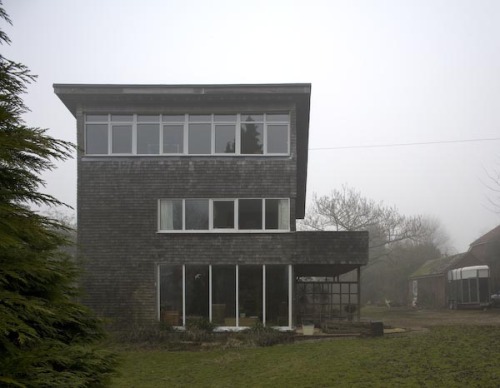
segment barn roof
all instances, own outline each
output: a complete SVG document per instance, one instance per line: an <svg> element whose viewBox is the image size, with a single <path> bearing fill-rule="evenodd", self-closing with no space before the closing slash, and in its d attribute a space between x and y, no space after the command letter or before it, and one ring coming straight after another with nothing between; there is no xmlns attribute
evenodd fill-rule
<svg viewBox="0 0 500 388"><path fill-rule="evenodd" d="M426 261L423 265L412 274L411 273L410 278L414 278L430 276L441 275L446 273L450 269L460 262L464 258L466 257L468 253L461 253L452 256L448 256L430 260Z"/></svg>
<svg viewBox="0 0 500 388"><path fill-rule="evenodd" d="M470 244L471 248L475 246L489 242L493 240L500 240L500 225L495 228L491 230Z"/></svg>

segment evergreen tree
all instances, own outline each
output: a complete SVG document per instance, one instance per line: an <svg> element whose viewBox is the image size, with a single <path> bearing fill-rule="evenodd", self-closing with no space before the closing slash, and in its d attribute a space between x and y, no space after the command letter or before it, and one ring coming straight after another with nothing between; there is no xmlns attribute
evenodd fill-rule
<svg viewBox="0 0 500 388"><path fill-rule="evenodd" d="M259 124L255 124L253 120L249 118L245 122L242 126L241 137L241 154L262 154L263 152L262 135L261 128L259 128Z"/></svg>
<svg viewBox="0 0 500 388"><path fill-rule="evenodd" d="M85 387L102 385L112 372L115 362L115 356L98 345L104 333L99 320L85 307L75 302L77 292L76 283L78 271L68 255L61 248L68 243L63 232L66 227L53 218L36 213L29 205L62 205L55 197L41 193L38 188L44 184L40 176L41 172L54 168L54 161L69 158L74 147L71 143L51 138L45 129L26 126L21 117L28 110L21 97L29 83L35 78L23 64L11 61L0 55L0 386L55 387ZM0 1L0 21L11 22ZM0 44L11 43L5 32L0 30Z"/></svg>

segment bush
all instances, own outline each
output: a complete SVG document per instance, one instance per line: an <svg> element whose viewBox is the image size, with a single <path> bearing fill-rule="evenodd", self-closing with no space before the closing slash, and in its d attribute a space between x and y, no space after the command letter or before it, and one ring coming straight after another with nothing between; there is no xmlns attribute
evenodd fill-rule
<svg viewBox="0 0 500 388"><path fill-rule="evenodd" d="M243 338L244 342L258 346L272 346L278 344L289 343L293 341L293 335L289 332L281 332L278 330L264 326L262 323L258 322L249 329L242 332L242 336L239 338Z"/></svg>

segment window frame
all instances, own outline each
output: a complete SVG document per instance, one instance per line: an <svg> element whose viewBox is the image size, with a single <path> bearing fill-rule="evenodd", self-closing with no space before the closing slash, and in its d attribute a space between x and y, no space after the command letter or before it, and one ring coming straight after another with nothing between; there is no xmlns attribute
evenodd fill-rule
<svg viewBox="0 0 500 388"><path fill-rule="evenodd" d="M267 198L160 198L157 202L157 233L243 233L285 233L290 232L291 203L290 198L278 197L271 197ZM245 200L247 199L260 200L262 205L261 207L262 215L262 225L260 229L239 229L239 200ZM196 230L186 229L186 200L209 200L208 217L208 229ZM281 229L266 229L266 200L286 200L287 204L286 208L288 217L287 228ZM162 201L173 201L178 200L182 201L182 229L161 229L161 205ZM213 206L216 201L234 202L234 228L214 228L214 210Z"/></svg>
<svg viewBox="0 0 500 388"><path fill-rule="evenodd" d="M243 289L241 284L244 276L245 270L252 267L261 269L261 283L252 295L260 292L260 298L256 298L257 303L260 303L258 314L262 317L257 319L262 325L278 329L291 330L293 322L294 307L293 303L294 285L292 264L191 264L175 264L159 262L156 268L157 320L161 321L162 308L165 304L163 297L168 301L178 302L172 307L177 313L177 322L182 324L173 326L177 328L185 327L189 312L187 303L189 296L188 272L198 266L206 275L208 271L208 291L206 296L208 305L202 306L208 310L208 320L214 324L214 270L218 267L234 268L234 284L233 288L234 304L230 307L234 312L234 316L228 315L224 317L224 324L218 325L216 330L227 331L237 331L249 328L248 321L243 321L246 317L240 314L240 307L244 308L241 297ZM276 325L267 318L267 305L272 304L267 291L272 289L272 278L267 277L267 270L278 266L282 268L288 281L284 283L281 291L285 293L287 308L284 316L286 320L285 325ZM175 277L175 284L174 293L169 295L167 291L163 291L162 287L165 283L162 279L163 268L168 269L172 268L177 270L181 269L181 279ZM226 318L235 323L227 326Z"/></svg>
<svg viewBox="0 0 500 388"><path fill-rule="evenodd" d="M141 113L137 114L113 113L85 113L83 129L84 135L83 147L85 156L91 157L96 156L130 156L153 157L157 156L210 157L252 157L275 156L290 156L291 128L290 112L278 111L276 112L252 113L234 113L226 112L205 114L211 118L203 122L210 125L210 153L199 154L189 152L189 124L202 124L202 122L190 121L190 116L198 116L198 114L149 114ZM263 126L262 137L262 153L252 154L245 154L241 152L241 142L242 118L248 115L263 115L263 120L257 122ZM142 124L157 125L159 133L158 153L150 153L146 154L138 153L137 147L138 139L138 126ZM107 153L87 153L87 125L96 125L94 124L107 125ZM132 125L131 138L132 149L130 153L113 153L113 128L117 125ZM278 125L286 126L287 132L287 152L282 153L268 152L268 126L276 126ZM169 125L182 126L183 142L182 152L176 153L164 152L164 128ZM216 126L234 126L235 143L233 153L216 152ZM113 116L126 116L132 116L131 121L119 120L113 121ZM139 120L138 116L156 116L159 120ZM280 114L288 119L278 120L272 120L267 117ZM169 116L180 116L183 120L168 121L164 119ZM235 120L218 120L216 116L233 116ZM103 116L107 120L87 120L91 116Z"/></svg>

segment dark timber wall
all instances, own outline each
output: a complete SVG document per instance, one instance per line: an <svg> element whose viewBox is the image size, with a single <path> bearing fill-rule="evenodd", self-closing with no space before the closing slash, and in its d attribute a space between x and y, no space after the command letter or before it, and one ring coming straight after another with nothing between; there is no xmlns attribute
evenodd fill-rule
<svg viewBox="0 0 500 388"><path fill-rule="evenodd" d="M83 301L102 316L111 318L116 326L128 327L154 322L157 314L157 267L159 263L198 264L333 264L361 265L367 263L367 233L325 232L295 232L295 214L303 214L303 209L307 159L301 162L302 174L297 175L296 105L283 97L272 97L264 103L248 102L225 103L218 101L204 104L193 97L194 101L167 105L151 104L146 96L140 105L126 105L118 99L116 106L91 105L77 105L78 145L82 151L84 143L84 125L83 118L85 113L133 113L148 114L273 112L271 111L290 111L290 156L147 156L86 156L80 151L78 157L78 246L85 273L81 281L85 292ZM290 198L290 233L158 233L158 201L162 198ZM307 150L307 130L302 146ZM299 197L303 206L296 209ZM301 193L296 192L302 186Z"/></svg>

